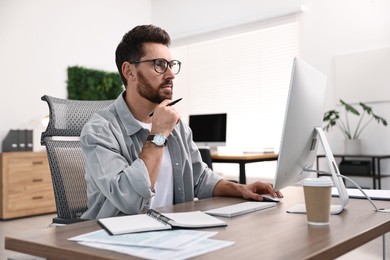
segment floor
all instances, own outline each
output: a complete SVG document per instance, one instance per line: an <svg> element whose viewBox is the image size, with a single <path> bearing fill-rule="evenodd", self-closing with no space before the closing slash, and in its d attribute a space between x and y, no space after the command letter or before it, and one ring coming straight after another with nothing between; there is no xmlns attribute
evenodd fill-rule
<svg viewBox="0 0 390 260"><path fill-rule="evenodd" d="M48 228L49 224L51 223L52 219L57 214L49 214L45 215L41 215L32 217L15 219L16 220L10 220L0 221L0 260L42 260L42 258L38 257L31 256L7 250L4 249L4 237L8 235L18 234L23 233L32 232L35 230Z"/></svg>
<svg viewBox="0 0 390 260"><path fill-rule="evenodd" d="M55 214L51 214L47 215L43 215L32 217L13 220L0 221L0 260L44 260L41 258L27 255L14 252L8 250L4 250L4 236L16 234L21 233L30 232L39 229L49 228L48 226ZM341 257L337 258L337 260L367 260L390 259L390 235L386 234L386 258L383 258L382 251L383 251L382 244L382 237L376 239L353 251Z"/></svg>

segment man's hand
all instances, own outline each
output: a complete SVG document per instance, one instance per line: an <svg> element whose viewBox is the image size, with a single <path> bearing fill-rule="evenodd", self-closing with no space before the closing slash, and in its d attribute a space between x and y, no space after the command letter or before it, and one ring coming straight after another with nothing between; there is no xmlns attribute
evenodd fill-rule
<svg viewBox="0 0 390 260"><path fill-rule="evenodd" d="M282 192L274 192L271 184L258 181L250 184L245 185L241 184L234 183L226 180L220 180L215 187L213 195L216 196L223 196L242 197L248 200L252 200L261 201L263 200L262 194L269 194L274 197L283 198Z"/></svg>
<svg viewBox="0 0 390 260"><path fill-rule="evenodd" d="M171 133L180 119L180 116L173 106L168 106L168 104L172 101L167 99L162 102L155 108L154 113L152 119L152 125L151 134L162 134L166 137L168 137Z"/></svg>
<svg viewBox="0 0 390 260"><path fill-rule="evenodd" d="M242 197L246 199L250 199L260 201L264 200L263 199L261 195L262 194L269 194L274 197L283 198L283 197L282 193L278 191L278 192L273 191L272 185L268 183L258 181L247 185L244 185L242 191Z"/></svg>

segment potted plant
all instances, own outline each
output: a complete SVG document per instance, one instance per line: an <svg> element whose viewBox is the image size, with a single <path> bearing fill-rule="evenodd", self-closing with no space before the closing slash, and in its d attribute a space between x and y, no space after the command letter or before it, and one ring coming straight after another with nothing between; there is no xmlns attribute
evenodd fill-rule
<svg viewBox="0 0 390 260"><path fill-rule="evenodd" d="M342 133L346 140L345 145L345 150L346 154L360 154L360 137L364 129L374 120L379 124L387 126L387 121L383 118L377 115L373 112L372 108L361 102L360 101L359 105L362 111L360 112L351 105L347 103L340 99L340 102L345 112L345 116L344 121L340 116L340 112L336 110L330 110L325 112L323 120L325 124L324 129L325 131L329 131L335 125ZM359 117L357 124L353 127L351 126L349 116L351 114Z"/></svg>

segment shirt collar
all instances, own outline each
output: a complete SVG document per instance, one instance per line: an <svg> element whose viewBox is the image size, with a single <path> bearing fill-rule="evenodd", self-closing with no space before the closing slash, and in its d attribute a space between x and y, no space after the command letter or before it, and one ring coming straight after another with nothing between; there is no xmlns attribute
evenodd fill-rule
<svg viewBox="0 0 390 260"><path fill-rule="evenodd" d="M114 104L119 118L123 124L124 127L128 135L132 135L139 131L143 129L132 114L125 101L125 96L126 92L125 91L120 95L119 95Z"/></svg>

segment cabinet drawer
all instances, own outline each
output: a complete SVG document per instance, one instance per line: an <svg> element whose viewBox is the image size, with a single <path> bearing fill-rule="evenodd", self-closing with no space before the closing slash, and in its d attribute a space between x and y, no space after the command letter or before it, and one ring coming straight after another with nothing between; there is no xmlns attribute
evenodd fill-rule
<svg viewBox="0 0 390 260"><path fill-rule="evenodd" d="M52 187L51 177L48 170L40 172L32 172L28 173L22 172L15 172L9 175L7 183L9 195L10 194L22 192L27 192L35 190L38 190L43 188Z"/></svg>
<svg viewBox="0 0 390 260"><path fill-rule="evenodd" d="M45 190L38 190L33 192L16 194L9 195L8 208L8 210L12 211L21 210L31 210L35 208L40 208L44 207L53 206L54 195L53 190L47 189Z"/></svg>
<svg viewBox="0 0 390 260"><path fill-rule="evenodd" d="M12 218L39 214L46 213L51 213L57 211L54 202L54 195L52 190L41 190L36 192L13 194L15 195L10 195L3 211L3 219Z"/></svg>
<svg viewBox="0 0 390 260"><path fill-rule="evenodd" d="M23 173L28 174L32 172L47 172L49 168L49 165L46 157L44 156L39 156L35 158L30 156L26 156L24 157L12 158L8 158L5 163L6 170L10 176L16 173Z"/></svg>

